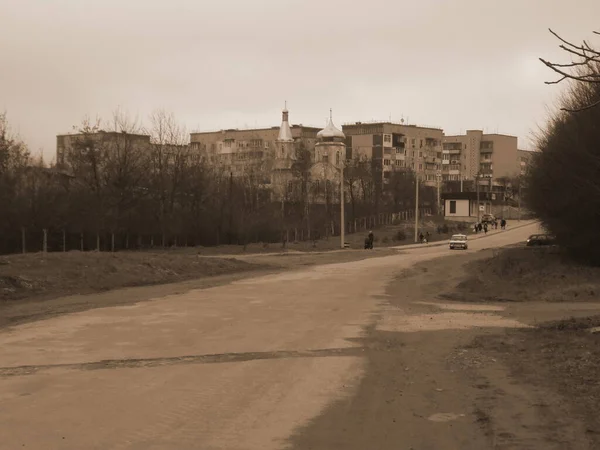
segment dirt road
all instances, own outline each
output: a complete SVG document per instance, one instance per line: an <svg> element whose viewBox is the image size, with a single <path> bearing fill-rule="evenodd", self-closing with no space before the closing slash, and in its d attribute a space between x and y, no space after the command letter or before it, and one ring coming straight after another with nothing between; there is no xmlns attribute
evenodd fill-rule
<svg viewBox="0 0 600 450"><path fill-rule="evenodd" d="M429 301L436 291L459 275L460 260L482 249L512 244L537 231L535 224L472 241L469 250L447 259L447 247L420 247L395 255L243 280L226 285L167 296L132 305L91 310L18 326L0 333L0 449L281 449L413 449L562 448L549 446L533 447L541 432L534 427L536 418L518 409L504 409L505 440L524 446L500 447L482 425L490 421L489 413L477 407L482 395L463 368L474 361L457 350L480 332L529 324L500 307L469 305L442 305ZM402 271L429 260L433 268L416 277L399 276ZM524 435L514 432L522 419L533 424Z"/></svg>

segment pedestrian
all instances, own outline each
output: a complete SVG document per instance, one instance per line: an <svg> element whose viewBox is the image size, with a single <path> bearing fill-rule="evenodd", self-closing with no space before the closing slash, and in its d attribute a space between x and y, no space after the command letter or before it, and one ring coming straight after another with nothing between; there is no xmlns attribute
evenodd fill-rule
<svg viewBox="0 0 600 450"><path fill-rule="evenodd" d="M481 232L483 228L482 224L480 222L478 225L478 231Z"/></svg>
<svg viewBox="0 0 600 450"><path fill-rule="evenodd" d="M424 239L424 236L422 232L420 232L419 237L419 241L422 243Z"/></svg>
<svg viewBox="0 0 600 450"><path fill-rule="evenodd" d="M503 231L506 227L506 221L503 217L503 219L501 219L501 228Z"/></svg>
<svg viewBox="0 0 600 450"><path fill-rule="evenodd" d="M368 235L369 243L369 248L372 249L373 249L374 237L373 231L371 230Z"/></svg>
<svg viewBox="0 0 600 450"><path fill-rule="evenodd" d="M487 234L488 230L488 228L487 224L488 223L484 224L483 229L484 229L484 233Z"/></svg>

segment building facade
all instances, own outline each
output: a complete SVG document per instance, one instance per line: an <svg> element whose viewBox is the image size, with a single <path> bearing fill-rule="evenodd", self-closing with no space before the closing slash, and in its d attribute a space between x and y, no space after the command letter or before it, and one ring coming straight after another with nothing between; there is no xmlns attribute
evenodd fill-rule
<svg viewBox="0 0 600 450"><path fill-rule="evenodd" d="M443 143L442 180L447 181L474 180L478 175L480 179L494 179L519 176L521 169L517 144L517 137L499 134L485 134L480 130L467 130L465 135L444 136Z"/></svg>
<svg viewBox="0 0 600 450"><path fill-rule="evenodd" d="M121 148L125 150L133 148L141 148L145 146L149 148L150 144L150 136L148 135L99 130L91 133L78 133L57 135L56 156L56 164L57 168L62 169L67 168L69 155L75 148L84 145L86 140L91 144L105 147L106 149L113 148Z"/></svg>
<svg viewBox="0 0 600 450"><path fill-rule="evenodd" d="M530 165L532 161L533 156L536 152L525 150L517 150L518 157L518 161L519 175L523 176L527 174Z"/></svg>
<svg viewBox="0 0 600 450"><path fill-rule="evenodd" d="M304 145L308 150L313 151L316 141L316 136L320 129L315 127L308 127L301 125L290 125L288 119L289 112L284 108L282 122L282 126L268 128L246 129L230 129L208 132L196 132L190 134L190 146L192 150L205 156L209 162L231 168L234 175L243 173L247 168L269 166L273 160L291 158L300 145ZM284 144L288 153L282 153L280 137L280 133L284 121L294 143L291 149L288 144Z"/></svg>
<svg viewBox="0 0 600 450"><path fill-rule="evenodd" d="M374 168L380 169L384 181L390 178L393 171L413 170L426 185L435 186L442 167L442 149L443 129L431 128L387 122L366 123L354 122L356 123L343 125L342 129L346 137L346 143L349 159L360 158L365 158L374 162Z"/></svg>

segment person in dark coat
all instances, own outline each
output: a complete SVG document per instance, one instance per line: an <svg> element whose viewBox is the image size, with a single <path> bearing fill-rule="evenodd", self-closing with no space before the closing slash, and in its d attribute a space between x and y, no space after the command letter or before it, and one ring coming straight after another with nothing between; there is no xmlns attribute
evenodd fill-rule
<svg viewBox="0 0 600 450"><path fill-rule="evenodd" d="M369 231L368 237L365 240L365 248L373 249L374 237L374 235L372 231Z"/></svg>

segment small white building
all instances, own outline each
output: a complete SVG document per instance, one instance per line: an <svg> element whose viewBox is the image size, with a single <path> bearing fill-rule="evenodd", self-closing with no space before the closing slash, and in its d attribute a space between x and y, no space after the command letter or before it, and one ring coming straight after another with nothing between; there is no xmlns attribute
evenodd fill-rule
<svg viewBox="0 0 600 450"><path fill-rule="evenodd" d="M448 220L465 221L476 221L478 216L478 207L479 209L479 216L492 212L492 203L481 195L480 196L479 206L477 203L477 192L458 192L456 193L445 193L441 195L443 201L444 213L444 218Z"/></svg>

